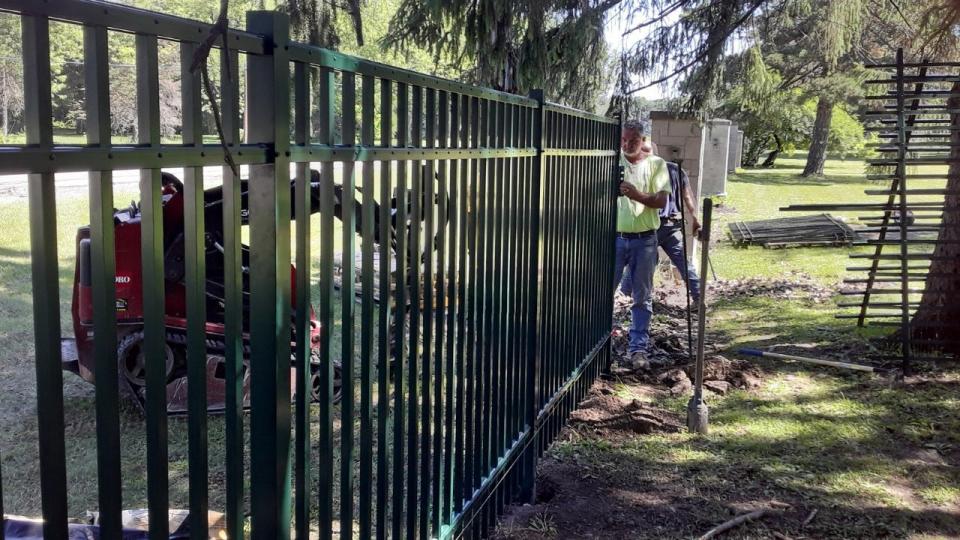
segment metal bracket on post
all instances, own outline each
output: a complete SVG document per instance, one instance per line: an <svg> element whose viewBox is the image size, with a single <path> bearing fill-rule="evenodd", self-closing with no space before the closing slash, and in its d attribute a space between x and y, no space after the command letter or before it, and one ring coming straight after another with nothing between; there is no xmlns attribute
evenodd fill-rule
<svg viewBox="0 0 960 540"><path fill-rule="evenodd" d="M538 104L532 116L532 141L536 149L536 155L530 172L533 183L531 205L529 209L531 221L530 266L529 264L530 302L528 306L528 344L527 357L533 363L532 368L527 370L528 401L526 405L526 425L531 438L522 458L523 476L519 499L523 501L534 502L536 491L535 487L538 452L536 421L541 397L538 383L541 366L539 343L539 320L540 316L539 293L539 281L540 213L542 181L544 172L544 109L545 97L542 89L531 90L529 97L536 100Z"/></svg>
<svg viewBox="0 0 960 540"><path fill-rule="evenodd" d="M290 244L290 190L289 183L290 83L288 55L289 20L286 15L270 11L247 12L247 30L265 37L264 55L249 55L247 62L247 143L266 145L274 150L268 154L271 162L250 166L249 198L251 261L251 418L251 484L252 538L290 539L291 422L290 411Z"/></svg>
<svg viewBox="0 0 960 540"><path fill-rule="evenodd" d="M615 271L614 267L616 255L616 234L611 234L609 241L609 269L607 273L610 281L608 300L609 304L607 312L609 319L607 325L611 332L611 338L607 343L608 354L606 355L607 361L601 370L605 374L610 374L613 361L612 336L614 325L614 297L619 284L614 281ZM610 212L611 216L610 231L616 232L617 209L616 202L620 196L619 187L624 178L625 171L623 166L622 147L619 141L623 133L624 125L627 120L625 111L620 111L618 118L618 126L616 154L611 172L612 177L616 179L612 186L613 192L611 199L612 208Z"/></svg>

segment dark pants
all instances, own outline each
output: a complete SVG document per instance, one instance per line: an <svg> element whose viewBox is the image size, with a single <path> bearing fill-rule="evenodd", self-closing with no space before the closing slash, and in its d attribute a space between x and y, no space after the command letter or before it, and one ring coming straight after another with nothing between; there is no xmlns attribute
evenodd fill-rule
<svg viewBox="0 0 960 540"><path fill-rule="evenodd" d="M658 244L664 251L686 281L689 286L691 297L695 301L699 298L700 288L700 280L694 268L688 264L684 255L683 244L683 231L680 224L670 221L664 221L658 231Z"/></svg>
<svg viewBox="0 0 960 540"><path fill-rule="evenodd" d="M663 249L673 264L688 283L692 300L697 302L700 292L700 280L694 268L688 267L683 248L683 232L679 223L664 220L657 232L658 246ZM631 295L633 287L632 282L632 277L628 270L624 272L620 284L622 292L627 295Z"/></svg>
<svg viewBox="0 0 960 540"><path fill-rule="evenodd" d="M629 238L617 237L616 242L615 283L621 282L621 274L624 281L630 280L629 288L622 286L624 293L632 297L633 303L631 309L631 328L629 334L628 353L646 351L649 339L648 328L653 313L652 304L652 283L658 257L657 246L657 237L654 232L637 238Z"/></svg>

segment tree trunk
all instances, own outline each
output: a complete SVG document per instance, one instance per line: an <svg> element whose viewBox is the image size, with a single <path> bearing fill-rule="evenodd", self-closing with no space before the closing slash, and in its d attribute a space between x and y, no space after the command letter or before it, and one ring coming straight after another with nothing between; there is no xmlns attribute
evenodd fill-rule
<svg viewBox="0 0 960 540"><path fill-rule="evenodd" d="M782 141L778 135L774 133L773 137L776 144L776 148L770 152L765 160L761 166L761 167L766 168L772 168L776 160L779 155L783 150L783 146Z"/></svg>
<svg viewBox="0 0 960 540"><path fill-rule="evenodd" d="M828 140L832 118L833 106L833 101L823 96L818 99L816 117L811 137L811 142L805 168L802 174L803 178L815 175L819 176L823 174L824 164L826 157Z"/></svg>
<svg viewBox="0 0 960 540"><path fill-rule="evenodd" d="M951 147L944 210L938 236L938 242L933 252L933 259L929 268L930 276L926 279L924 292L918 309L912 321L912 338L916 340L942 340L946 343L928 345L918 344L918 349L940 349L947 353L960 354L960 344L957 340L960 326L960 303L956 300L960 291L960 194L960 131L952 131L950 137ZM960 97L950 97L947 107L952 110L960 109ZM960 129L960 113L952 113L951 126L955 129ZM960 94L960 82L954 82L951 91L953 95Z"/></svg>

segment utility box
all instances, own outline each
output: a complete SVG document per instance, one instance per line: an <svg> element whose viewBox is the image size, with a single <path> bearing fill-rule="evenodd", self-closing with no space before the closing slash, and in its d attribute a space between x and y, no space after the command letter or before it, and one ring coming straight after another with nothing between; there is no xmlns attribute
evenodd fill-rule
<svg viewBox="0 0 960 540"><path fill-rule="evenodd" d="M737 169L742 165L742 152L744 144L744 133L735 123L731 125L729 149L728 164L728 173L735 173Z"/></svg>
<svg viewBox="0 0 960 540"><path fill-rule="evenodd" d="M725 194L727 176L731 161L739 165L742 146L742 131L732 127L730 119L714 119L703 122L692 116L683 116L663 111L650 111L650 133L653 141L657 146L658 155L668 161L678 162L688 175L691 191L697 205L705 197ZM698 266L699 243L688 232L688 258L694 267ZM738 149L731 149L731 138L739 142ZM739 132L739 136L732 136L733 132Z"/></svg>
<svg viewBox="0 0 960 540"><path fill-rule="evenodd" d="M712 119L707 121L704 130L705 134L701 152L701 197L720 195L725 195L728 170L729 148L731 121L723 119Z"/></svg>

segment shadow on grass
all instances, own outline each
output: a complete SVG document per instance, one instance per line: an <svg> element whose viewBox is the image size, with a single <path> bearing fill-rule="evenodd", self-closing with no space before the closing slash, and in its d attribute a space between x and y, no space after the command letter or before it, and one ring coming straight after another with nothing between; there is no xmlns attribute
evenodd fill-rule
<svg viewBox="0 0 960 540"><path fill-rule="evenodd" d="M551 450L543 467L552 479L560 475L581 479L534 510L551 514L560 537L687 538L698 535L737 514L781 501L791 505L776 515L741 527L730 533L736 538L770 538L774 532L790 537L825 538L902 538L923 535L954 537L960 535L960 405L960 373L933 372L901 383L879 376L763 359L751 359L766 372L764 385L755 391L708 397L711 435L699 438L685 433L638 436L567 429ZM785 344L810 357L836 358L861 352L867 335L848 321L834 319L836 308L831 304L744 296L713 303L710 341L730 344L722 354L734 357L739 346L772 347ZM658 398L658 404L683 416L689 396ZM585 524L577 500L604 507L600 518ZM814 520L803 525L812 510L818 510ZM521 532L516 538L541 538ZM622 535L634 525L636 534Z"/></svg>
<svg viewBox="0 0 960 540"><path fill-rule="evenodd" d="M802 177L796 169L791 167L782 169L775 168L769 169L748 169L749 172L732 175L728 182L735 183L762 185L807 186L828 186L840 184L862 184L867 181L864 176L848 175L827 175L820 177Z"/></svg>
<svg viewBox="0 0 960 540"><path fill-rule="evenodd" d="M789 384L810 385L809 376L792 369L776 370L784 378L785 392L736 393L711 402L711 435L700 439L686 434L637 437L611 441L588 433L558 443L550 454L572 474L597 480L583 482L599 492L570 494L582 497L616 498L612 512L640 519L645 527L635 538L680 538L705 531L735 514L769 505L772 499L791 505L779 516L744 527L744 537L769 537L772 530L791 537L834 538L905 537L918 534L951 536L960 534L960 474L940 456L923 448L924 440L956 445L960 426L956 404L948 405L960 388L960 379L891 388L875 378L855 376L816 381L822 388L790 396ZM560 533L580 530L581 524L568 523L558 511ZM934 430L921 426L927 420L938 418L943 422ZM819 510L816 519L806 526L802 524L813 509ZM553 504L562 510L567 501L554 500ZM931 500L940 492L947 500ZM598 522L599 534L603 534L604 523Z"/></svg>

